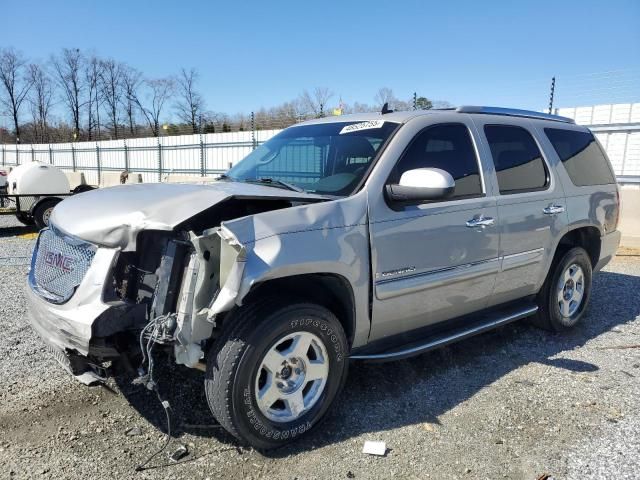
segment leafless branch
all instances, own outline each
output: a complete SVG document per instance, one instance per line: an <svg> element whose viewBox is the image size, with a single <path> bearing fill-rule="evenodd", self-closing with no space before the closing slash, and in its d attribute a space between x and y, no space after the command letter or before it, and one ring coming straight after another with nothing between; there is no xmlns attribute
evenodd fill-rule
<svg viewBox="0 0 640 480"><path fill-rule="evenodd" d="M198 72L193 67L188 71L183 68L178 77L176 83L179 98L175 105L176 113L181 121L191 126L193 133L198 133L204 108L204 101L200 93L196 90L195 85L199 76Z"/></svg>
<svg viewBox="0 0 640 480"><path fill-rule="evenodd" d="M11 48L0 50L0 82L4 88L4 94L0 99L0 104L4 107L3 110L12 117L17 141L20 142L20 128L19 115L21 106L27 95L31 87L31 83L28 75L25 75L25 61L23 55Z"/></svg>

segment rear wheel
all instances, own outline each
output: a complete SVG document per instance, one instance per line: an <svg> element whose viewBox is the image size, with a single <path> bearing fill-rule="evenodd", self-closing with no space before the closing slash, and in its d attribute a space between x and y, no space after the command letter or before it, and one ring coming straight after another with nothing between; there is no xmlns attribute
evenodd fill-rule
<svg viewBox="0 0 640 480"><path fill-rule="evenodd" d="M278 447L295 439L310 429L322 419L344 384L347 371L347 340L340 323L330 311L318 305L306 303L267 302L240 308L232 317L226 319L227 329L208 353L205 389L211 411L223 427L241 441L257 448L266 449Z"/></svg>
<svg viewBox="0 0 640 480"><path fill-rule="evenodd" d="M49 219L52 212L54 208L59 202L59 200L46 200L41 203L35 208L34 212L33 217L36 227L40 230L47 227L49 224Z"/></svg>
<svg viewBox="0 0 640 480"><path fill-rule="evenodd" d="M560 331L568 329L576 325L584 315L590 297L592 277L592 268L590 258L587 252L582 247L574 247L564 253L554 264L538 296L539 311L533 320L536 325L549 330Z"/></svg>

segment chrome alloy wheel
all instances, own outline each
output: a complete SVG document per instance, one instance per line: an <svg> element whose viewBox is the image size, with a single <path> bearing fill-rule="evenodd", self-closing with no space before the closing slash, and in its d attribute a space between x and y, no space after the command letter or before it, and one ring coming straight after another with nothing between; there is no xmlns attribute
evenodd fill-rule
<svg viewBox="0 0 640 480"><path fill-rule="evenodd" d="M277 422L290 422L297 419L314 406L321 396L327 382L329 371L329 359L325 345L320 338L309 332L302 331L287 335L274 343L267 352L262 360L256 376L255 385L256 402L262 414L272 421Z"/></svg>
<svg viewBox="0 0 640 480"><path fill-rule="evenodd" d="M557 299L561 315L565 318L571 317L579 308L582 302L584 295L585 279L583 270L578 264L571 264L559 278L557 292Z"/></svg>

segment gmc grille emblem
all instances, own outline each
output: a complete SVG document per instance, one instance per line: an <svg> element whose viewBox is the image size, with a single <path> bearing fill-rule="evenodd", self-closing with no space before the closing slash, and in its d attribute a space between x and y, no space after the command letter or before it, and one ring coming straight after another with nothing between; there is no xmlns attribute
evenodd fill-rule
<svg viewBox="0 0 640 480"><path fill-rule="evenodd" d="M69 273L73 271L73 267L74 259L70 257L66 256L61 253L57 253L49 251L45 252L45 263L50 266L61 270L65 272Z"/></svg>

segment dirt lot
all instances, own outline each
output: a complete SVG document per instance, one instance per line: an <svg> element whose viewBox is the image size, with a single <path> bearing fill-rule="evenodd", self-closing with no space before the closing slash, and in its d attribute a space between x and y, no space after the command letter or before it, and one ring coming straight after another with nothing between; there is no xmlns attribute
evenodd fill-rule
<svg viewBox="0 0 640 480"><path fill-rule="evenodd" d="M174 439L171 451L179 442L188 446L189 455L177 464L168 464L166 454L154 459L152 469L135 473L134 467L163 443L164 415L155 396L123 378L103 386L85 387L68 376L47 354L45 348L27 324L22 288L33 240L22 236L26 231L8 218L0 218L0 401L0 478L213 478L421 478L490 478L535 479L546 473L560 479L638 478L640 459L640 256L629 250L596 277L590 311L583 324L570 334L550 335L521 322L417 358L389 364L352 364L347 387L326 422L298 443L267 455L240 447L214 423L206 407L200 372L185 371L165 364L160 381L173 406ZM385 457L372 457L361 453L364 440L383 440L389 449Z"/></svg>

